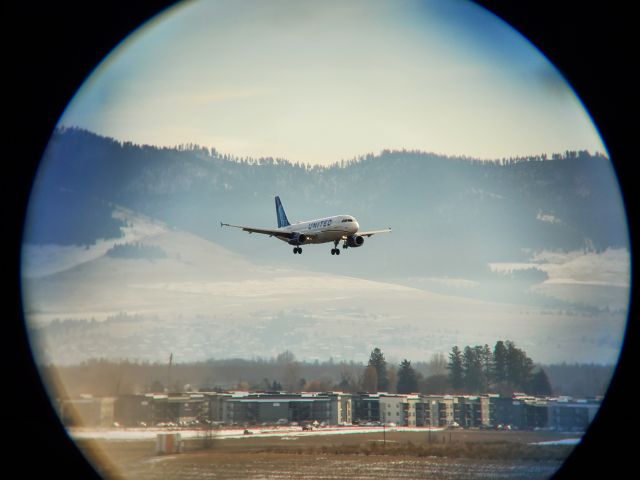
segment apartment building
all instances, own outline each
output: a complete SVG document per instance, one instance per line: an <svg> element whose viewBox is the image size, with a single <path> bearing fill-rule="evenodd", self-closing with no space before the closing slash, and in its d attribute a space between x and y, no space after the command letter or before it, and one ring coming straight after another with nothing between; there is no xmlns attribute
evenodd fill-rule
<svg viewBox="0 0 640 480"><path fill-rule="evenodd" d="M419 395L401 395L403 394L393 395L380 395L379 398L380 421L386 424L394 424L400 426L416 426L416 406L420 399Z"/></svg>
<svg viewBox="0 0 640 480"><path fill-rule="evenodd" d="M433 395L374 393L351 394L339 392L307 393L252 393L244 391L199 393L124 395L104 398L88 396L58 401L58 411L64 424L70 426L78 425L100 427L107 427L115 424L123 426L153 426L165 424L185 425L212 422L230 425L244 425L317 422L332 425L364 424L374 422L414 427L447 427L456 425L465 428L509 426L520 429L548 428L560 431L585 431L598 411L600 400L579 400L563 397L556 398L536 397L519 394L509 397L494 395Z"/></svg>
<svg viewBox="0 0 640 480"><path fill-rule="evenodd" d="M261 393L229 396L223 397L222 421L227 424L251 424L287 422L295 422L299 423L315 421L329 425L350 424L352 420L352 406L351 395L340 392L326 392L324 393L307 393L295 394L275 393L265 394Z"/></svg>
<svg viewBox="0 0 640 480"><path fill-rule="evenodd" d="M547 405L548 411L548 417L547 421L549 428L559 431L585 431L588 426L594 418L600 405L600 401L595 399L593 400L575 400L567 398L560 398L549 401Z"/></svg>
<svg viewBox="0 0 640 480"><path fill-rule="evenodd" d="M88 395L84 395L80 397L72 399L66 399L58 401L58 409L59 415L63 424L71 426L76 425L99 427L106 427L111 426L114 422L114 413L115 397L95 397Z"/></svg>

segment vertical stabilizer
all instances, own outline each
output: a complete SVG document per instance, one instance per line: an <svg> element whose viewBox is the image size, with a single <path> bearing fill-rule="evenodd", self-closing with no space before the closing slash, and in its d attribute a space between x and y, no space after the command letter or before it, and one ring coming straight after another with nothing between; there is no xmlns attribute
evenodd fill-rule
<svg viewBox="0 0 640 480"><path fill-rule="evenodd" d="M275 197L276 212L277 216L278 228L281 228L290 225L283 207L279 196Z"/></svg>

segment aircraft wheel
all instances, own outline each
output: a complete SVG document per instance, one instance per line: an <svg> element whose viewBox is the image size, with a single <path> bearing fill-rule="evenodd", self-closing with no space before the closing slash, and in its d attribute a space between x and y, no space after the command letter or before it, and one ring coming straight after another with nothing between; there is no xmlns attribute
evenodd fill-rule
<svg viewBox="0 0 640 480"><path fill-rule="evenodd" d="M340 250L336 248L336 255L340 255Z"/></svg>
<svg viewBox="0 0 640 480"><path fill-rule="evenodd" d="M296 254L298 253L297 248L298 247L294 247L293 249L293 253Z"/></svg>
<svg viewBox="0 0 640 480"><path fill-rule="evenodd" d="M335 249L331 249L331 254L334 255L335 255Z"/></svg>
<svg viewBox="0 0 640 480"><path fill-rule="evenodd" d="M298 254L302 254L302 249L301 247L297 247L298 253Z"/></svg>

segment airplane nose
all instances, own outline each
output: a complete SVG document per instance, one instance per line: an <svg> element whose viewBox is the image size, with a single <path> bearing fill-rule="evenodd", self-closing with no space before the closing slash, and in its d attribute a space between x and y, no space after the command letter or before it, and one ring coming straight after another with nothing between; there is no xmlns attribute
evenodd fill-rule
<svg viewBox="0 0 640 480"><path fill-rule="evenodd" d="M356 233L359 229L359 225L357 221L354 221L353 223L354 229L353 233Z"/></svg>

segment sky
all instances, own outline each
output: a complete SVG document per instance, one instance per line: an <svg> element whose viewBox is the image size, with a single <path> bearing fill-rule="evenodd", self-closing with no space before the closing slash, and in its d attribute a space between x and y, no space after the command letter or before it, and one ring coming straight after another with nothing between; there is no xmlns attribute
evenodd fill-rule
<svg viewBox="0 0 640 480"><path fill-rule="evenodd" d="M530 43L497 17L476 5L466 1L361 0L316 2L287 0L273 1L244 0L232 1L187 1L163 12L130 35L96 68L75 96L59 122L65 126L77 126L124 141L165 146L193 143L240 157L273 157L313 164L328 164L387 149L410 149L488 159L576 150L605 151L602 141L579 100L555 68Z"/></svg>

